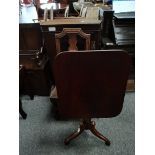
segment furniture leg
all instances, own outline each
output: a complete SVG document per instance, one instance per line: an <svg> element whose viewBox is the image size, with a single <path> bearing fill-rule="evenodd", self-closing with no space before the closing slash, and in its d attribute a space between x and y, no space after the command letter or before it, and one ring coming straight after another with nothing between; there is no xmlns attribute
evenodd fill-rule
<svg viewBox="0 0 155 155"><path fill-rule="evenodd" d="M68 137L64 140L65 145L68 145L70 141L74 139L81 134L84 130L83 126L81 124L80 126L77 131L76 131L73 133Z"/></svg>
<svg viewBox="0 0 155 155"><path fill-rule="evenodd" d="M29 96L32 101L34 99L34 95L30 94Z"/></svg>
<svg viewBox="0 0 155 155"><path fill-rule="evenodd" d="M92 121L92 125L90 129L91 132L96 136L102 140L106 142L104 143L109 146L110 145L110 141L104 136L99 132L98 132L95 127L95 123L96 122Z"/></svg>
<svg viewBox="0 0 155 155"><path fill-rule="evenodd" d="M108 139L96 130L95 126L95 122L93 120L92 122L90 118L86 118L84 119L83 119L80 125L80 126L77 131L73 133L68 137L66 138L64 142L66 145L69 144L70 141L74 139L78 136L85 130L89 130L96 136L102 140L106 142L104 143L109 146L110 144L110 143L109 139Z"/></svg>
<svg viewBox="0 0 155 155"><path fill-rule="evenodd" d="M24 111L22 107L22 103L20 99L19 101L19 112L23 119L26 119L27 117L27 115Z"/></svg>

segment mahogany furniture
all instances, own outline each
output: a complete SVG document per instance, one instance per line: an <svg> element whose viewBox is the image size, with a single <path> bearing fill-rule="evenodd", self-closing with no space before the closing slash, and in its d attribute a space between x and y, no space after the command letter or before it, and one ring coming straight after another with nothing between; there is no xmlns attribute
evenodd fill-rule
<svg viewBox="0 0 155 155"><path fill-rule="evenodd" d="M81 44L77 43L80 41L78 40L83 40L84 43L83 50L90 50L91 48L90 44L91 40L90 41L91 35L89 34L87 34L83 32L81 28L65 28L61 31L63 32L57 33L55 34L56 46L56 53L59 54L60 52L69 51L73 51L78 52L79 48L81 48ZM51 102L54 103L55 106L57 103L58 96L57 95L57 90L55 86L52 86L50 96ZM64 49L64 44L66 44L68 45L67 48ZM56 117L58 118L59 117L56 113Z"/></svg>
<svg viewBox="0 0 155 155"><path fill-rule="evenodd" d="M89 34L84 33L81 28L64 28L62 32L61 33L57 33L55 34L56 46L56 50L57 54L65 50L62 48L60 48L64 46L62 41L62 37L63 38L67 36L66 40L69 40L67 41L68 43L67 51L77 51L79 50L78 43L79 40L84 39L85 44L84 45L84 49L89 50L90 48L90 41L91 43L90 39L91 35ZM81 45L80 43L79 45Z"/></svg>
<svg viewBox="0 0 155 155"><path fill-rule="evenodd" d="M60 18L62 19L57 19L45 21L40 21L40 24L42 29L43 35L45 42L45 44L51 64L53 64L53 61L57 53L56 54L56 49L55 34L62 32L63 28L81 28L83 31L84 32L91 35L91 49L101 49L101 22L100 20L90 19L76 18L78 19L72 18ZM83 44L83 43L82 39L81 42L78 44ZM63 45L66 46L66 44Z"/></svg>
<svg viewBox="0 0 155 155"><path fill-rule="evenodd" d="M126 51L118 50L106 50L92 51L88 51L70 52L62 52L57 55L55 59L53 67L54 75L55 80L57 89L58 97L58 111L60 116L64 118L77 118L82 119L80 126L78 130L65 139L64 143L69 144L71 140L72 140L78 136L85 130L89 130L96 136L105 142L106 145L110 145L110 141L95 129L95 121L91 121L91 118L108 118L117 116L122 110L125 93L126 85L129 73L130 65L130 58Z"/></svg>
<svg viewBox="0 0 155 155"><path fill-rule="evenodd" d="M58 34L62 32L64 28L65 29L67 28L74 29L78 29L80 28L84 33L89 34L90 34L90 45L91 45L90 49L100 49L101 47L101 21L99 20L94 19L90 19L76 18L78 19L72 18L59 18L61 19L57 19L45 21L42 21L41 19L40 24L42 29L43 35L45 42L45 44L50 62L51 66L53 65L53 62L57 54L55 34ZM84 50L85 48L85 39L81 38L78 37L78 50ZM54 86L50 94L50 100L51 98L52 102L56 102L54 101L57 97L56 90ZM63 48L61 48L61 51L67 51L68 49L68 40L67 42L64 38L61 44L63 44Z"/></svg>
<svg viewBox="0 0 155 155"><path fill-rule="evenodd" d="M37 14L36 9L34 6L26 7L23 6L21 11L22 11L21 15L19 17L19 64L23 65L25 68L25 77L23 83L24 83L23 94L29 95L33 98L34 95L49 95L50 91L50 87L51 81L50 75L51 69L49 63L49 59L47 55L46 49L43 38L40 25L38 22L33 22L35 21L33 20L38 18Z"/></svg>

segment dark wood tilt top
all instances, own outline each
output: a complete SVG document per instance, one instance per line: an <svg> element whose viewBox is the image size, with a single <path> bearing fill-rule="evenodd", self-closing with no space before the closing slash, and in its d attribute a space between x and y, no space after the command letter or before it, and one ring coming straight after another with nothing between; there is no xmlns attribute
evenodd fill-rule
<svg viewBox="0 0 155 155"><path fill-rule="evenodd" d="M19 16L19 24L26 24L30 23L28 24L34 23L34 18L35 19L38 19L38 15L36 9L36 7L34 6L22 6L21 8L21 12ZM35 22L36 24L37 20Z"/></svg>

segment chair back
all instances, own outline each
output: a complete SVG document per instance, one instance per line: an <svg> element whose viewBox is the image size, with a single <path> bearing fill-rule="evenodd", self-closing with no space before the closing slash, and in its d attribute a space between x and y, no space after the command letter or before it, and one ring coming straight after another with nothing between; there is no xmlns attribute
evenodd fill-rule
<svg viewBox="0 0 155 155"><path fill-rule="evenodd" d="M63 51L70 51L70 50L74 51L78 51L81 46L84 45L82 49L85 50L89 50L90 48L90 34L85 34L87 33L83 32L81 28L63 28L63 31L59 33L56 33L55 36L56 44L56 48L57 54Z"/></svg>
<svg viewBox="0 0 155 155"><path fill-rule="evenodd" d="M118 50L100 50L98 51L91 51L83 52L85 51L71 52L62 52L57 55L55 59L53 67L54 75L55 80L57 89L58 97L59 100L58 109L60 116L64 117L75 118L92 118L113 117L118 115L122 110L125 93L127 81L129 73L130 65L130 58L126 51Z"/></svg>
<svg viewBox="0 0 155 155"><path fill-rule="evenodd" d="M32 24L20 24L19 27L19 49L21 52L24 51L31 51L40 50L43 45L42 33L41 31L40 24L38 23L34 23Z"/></svg>
<svg viewBox="0 0 155 155"><path fill-rule="evenodd" d="M83 7L82 11L80 13L80 17L86 17L87 9L87 7Z"/></svg>
<svg viewBox="0 0 155 155"><path fill-rule="evenodd" d="M64 17L68 17L69 15L69 6L67 6L65 10Z"/></svg>
<svg viewBox="0 0 155 155"><path fill-rule="evenodd" d="M91 19L97 19L98 21L99 17L99 7L88 7L87 10L86 14L86 18Z"/></svg>
<svg viewBox="0 0 155 155"><path fill-rule="evenodd" d="M84 4L82 4L79 14L80 18L84 7Z"/></svg>

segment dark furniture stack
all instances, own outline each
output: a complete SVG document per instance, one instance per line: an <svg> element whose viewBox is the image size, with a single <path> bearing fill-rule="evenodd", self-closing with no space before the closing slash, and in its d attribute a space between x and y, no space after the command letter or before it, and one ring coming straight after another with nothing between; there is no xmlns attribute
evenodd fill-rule
<svg viewBox="0 0 155 155"><path fill-rule="evenodd" d="M131 65L129 79L130 80L134 81L135 77L135 18L119 18L115 17L114 11L110 10L105 10L103 15L102 40L102 48L105 49L122 49L128 52L132 60Z"/></svg>
<svg viewBox="0 0 155 155"><path fill-rule="evenodd" d="M114 27L113 22L114 10L113 12L110 8L109 10L107 9L108 10L103 9L103 13L101 17L102 21L102 47L105 49L107 49L114 45L116 43L115 38Z"/></svg>
<svg viewBox="0 0 155 155"><path fill-rule="evenodd" d="M128 51L129 55L130 55L132 60L130 72L130 77L128 78L133 79L135 78L135 19L127 18L122 19L114 18L114 31L115 35L116 43L117 48L120 48L125 50Z"/></svg>
<svg viewBox="0 0 155 155"><path fill-rule="evenodd" d="M19 22L19 64L24 66L25 68L25 75L23 83L23 94L31 95L32 99L34 95L43 95L41 96L47 95L48 97L50 90L51 79L50 77L51 69L49 63L49 59L47 55L46 49L44 45L44 41L42 35L41 29L39 23L34 23L34 19L37 19L37 15L36 8L32 6L33 7L22 7L22 12L20 16Z"/></svg>

